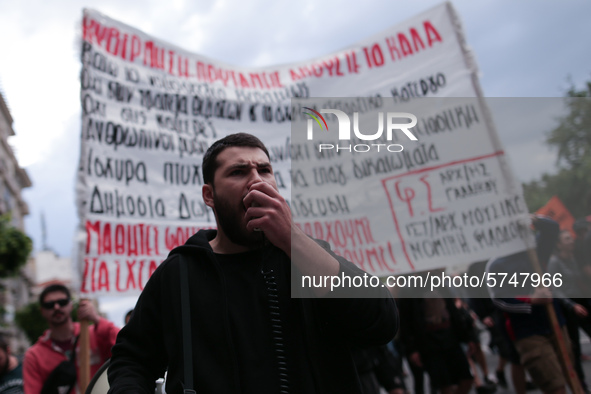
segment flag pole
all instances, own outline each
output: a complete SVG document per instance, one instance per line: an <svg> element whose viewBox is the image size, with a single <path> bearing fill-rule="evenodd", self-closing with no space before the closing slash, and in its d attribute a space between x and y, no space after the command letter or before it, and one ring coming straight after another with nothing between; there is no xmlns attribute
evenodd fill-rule
<svg viewBox="0 0 591 394"><path fill-rule="evenodd" d="M90 322L87 320L81 320L80 323L79 351L79 384L80 392L85 393L87 388L90 381L90 347L89 328Z"/></svg>
<svg viewBox="0 0 591 394"><path fill-rule="evenodd" d="M561 329L559 324L553 302L551 302L545 305L552 330L555 343L558 350L558 356L563 372L567 378L567 382L573 394L584 394L579 380L570 358L569 353L566 347L566 343ZM526 251L534 269L540 276L543 274L539 260L535 249L529 248Z"/></svg>

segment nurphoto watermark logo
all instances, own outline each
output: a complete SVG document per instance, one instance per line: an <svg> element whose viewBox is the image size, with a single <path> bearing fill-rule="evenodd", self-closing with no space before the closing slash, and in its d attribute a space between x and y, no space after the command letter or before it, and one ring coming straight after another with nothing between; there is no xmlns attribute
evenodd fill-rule
<svg viewBox="0 0 591 394"><path fill-rule="evenodd" d="M401 144L393 143L367 143L351 144L351 121L348 115L344 111L333 109L320 109L320 112L308 107L303 107L307 112L302 112L310 117L307 122L307 140L312 141L314 138L314 120L323 131L329 132L328 124L322 114L332 114L337 117L338 125L338 139L344 143L340 144L318 143L318 152L330 150L356 152L362 153L386 151L394 153L402 152L404 148ZM415 135L409 130L417 124L417 118L414 114L403 112L378 112L378 130L372 133L366 134L360 129L359 112L353 112L353 132L356 139L364 141L375 141L382 138L384 131L384 117L386 120L386 125L385 129L387 141L392 142L394 131L401 131L410 141L417 141ZM400 120L406 121L400 124ZM349 140L349 144L344 142Z"/></svg>

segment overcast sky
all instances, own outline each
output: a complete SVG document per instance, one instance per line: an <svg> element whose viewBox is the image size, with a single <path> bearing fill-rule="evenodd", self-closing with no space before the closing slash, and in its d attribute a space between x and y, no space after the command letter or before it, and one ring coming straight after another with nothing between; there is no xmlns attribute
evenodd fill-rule
<svg viewBox="0 0 591 394"><path fill-rule="evenodd" d="M223 0L118 1L107 0L82 2L70 0L38 1L0 1L0 87L14 119L15 136L11 141L23 166L27 169L34 185L24 195L32 211L26 221L27 232L34 240L36 250L41 247L40 213L45 212L49 246L64 257L72 253L74 231L77 223L74 190L80 135L79 72L80 25L83 7L93 8L109 16L183 48L230 64L242 66L260 66L303 61L344 48L440 3L434 0L371 0L363 2L305 0L301 1ZM587 41L591 34L591 2L587 0L467 0L452 2L462 21L467 41L474 52L480 69L480 81L486 97L562 97L572 81L578 87L591 78L591 49ZM500 134L520 181L526 181L552 170L555 155L542 145L545 134L552 126L542 122L536 131Z"/></svg>

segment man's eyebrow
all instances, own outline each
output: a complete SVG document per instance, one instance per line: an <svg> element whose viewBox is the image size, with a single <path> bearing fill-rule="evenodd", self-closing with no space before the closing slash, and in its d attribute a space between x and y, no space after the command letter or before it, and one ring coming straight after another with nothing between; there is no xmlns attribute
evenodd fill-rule
<svg viewBox="0 0 591 394"><path fill-rule="evenodd" d="M235 163L237 164L233 164L229 166L228 165L228 169L244 168L248 167L248 164L244 163Z"/></svg>
<svg viewBox="0 0 591 394"><path fill-rule="evenodd" d="M250 164L248 163L237 163L229 166L228 169L240 169L250 167ZM256 163L257 168L269 168L271 167L271 163L267 162L259 162L261 163Z"/></svg>

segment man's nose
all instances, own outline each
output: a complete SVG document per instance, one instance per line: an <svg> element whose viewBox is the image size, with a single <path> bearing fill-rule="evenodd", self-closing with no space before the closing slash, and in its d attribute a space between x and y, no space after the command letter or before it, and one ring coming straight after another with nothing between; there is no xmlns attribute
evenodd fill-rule
<svg viewBox="0 0 591 394"><path fill-rule="evenodd" d="M248 181L248 188L250 189L251 186L256 183L262 182L263 180L258 171L258 169L254 169L250 172L249 176L250 174Z"/></svg>

